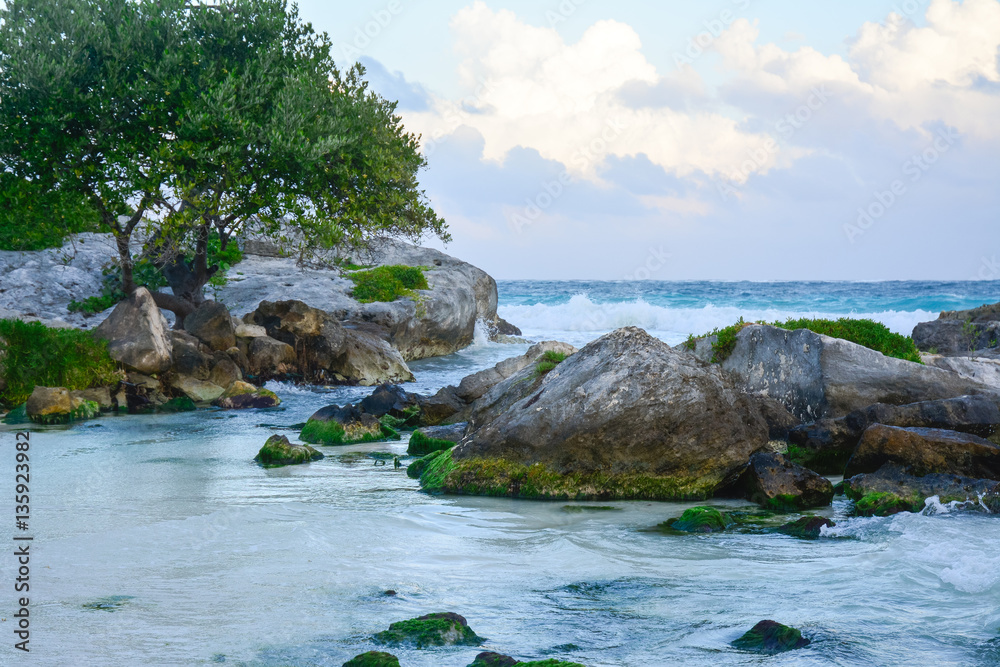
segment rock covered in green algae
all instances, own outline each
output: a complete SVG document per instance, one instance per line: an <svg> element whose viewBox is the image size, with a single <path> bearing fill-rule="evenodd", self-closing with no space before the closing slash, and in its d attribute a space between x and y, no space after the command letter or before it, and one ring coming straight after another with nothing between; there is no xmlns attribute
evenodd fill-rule
<svg viewBox="0 0 1000 667"><path fill-rule="evenodd" d="M422 457L434 452L449 449L453 447L457 444L455 441L434 437L435 429L440 429L440 427L432 427L424 429L418 429L411 435L407 450L408 455Z"/></svg>
<svg viewBox="0 0 1000 667"><path fill-rule="evenodd" d="M886 516L901 512L920 512L925 506L925 500L936 495L941 503L958 502L969 502L971 508L983 509L980 499L988 496L999 485L996 479L980 479L940 473L917 476L911 475L911 469L895 463L887 463L874 473L857 475L846 481L844 489L847 497L854 501L854 512L860 516Z"/></svg>
<svg viewBox="0 0 1000 667"><path fill-rule="evenodd" d="M661 526L684 532L695 533L710 533L723 531L735 524L731 516L716 509L708 507L695 507L687 510L678 518L670 519Z"/></svg>
<svg viewBox="0 0 1000 667"><path fill-rule="evenodd" d="M30 422L26 410L26 402L12 409L3 419L3 424L14 425Z"/></svg>
<svg viewBox="0 0 1000 667"><path fill-rule="evenodd" d="M799 518L795 521L785 524L778 528L778 532L794 537L805 539L819 539L823 527L834 527L836 524L828 518L817 516L807 516Z"/></svg>
<svg viewBox="0 0 1000 667"><path fill-rule="evenodd" d="M261 449L254 460L267 467L274 467L301 464L324 458L324 455L307 445L292 445L286 436L278 435L272 435Z"/></svg>
<svg viewBox="0 0 1000 667"><path fill-rule="evenodd" d="M157 408L157 412L169 413L173 413L195 411L197 408L193 400L187 396L181 396L169 400L165 403Z"/></svg>
<svg viewBox="0 0 1000 667"><path fill-rule="evenodd" d="M751 457L749 466L737 483L746 498L767 509L780 510L797 510L830 505L834 496L833 485L829 480L806 468L796 464L784 455L772 452L758 452Z"/></svg>
<svg viewBox="0 0 1000 667"><path fill-rule="evenodd" d="M341 667L401 667L397 657L388 653L375 651L371 651L366 653L359 655L345 663Z"/></svg>
<svg viewBox="0 0 1000 667"><path fill-rule="evenodd" d="M770 620L763 620L758 623L750 630L732 643L735 648L771 655L804 647L810 643L809 639L802 637L801 631Z"/></svg>
<svg viewBox="0 0 1000 667"><path fill-rule="evenodd" d="M33 422L41 424L63 424L75 421L88 420L100 415L100 406L94 401L72 396L67 389L60 387L48 387L36 386L25 405L27 417Z"/></svg>
<svg viewBox="0 0 1000 667"><path fill-rule="evenodd" d="M484 641L469 627L465 618L455 613L446 612L444 613L433 613L413 619L392 623L388 630L376 634L373 639L379 643L391 645L412 645L418 648L455 645L478 646Z"/></svg>
<svg viewBox="0 0 1000 667"><path fill-rule="evenodd" d="M582 664L554 659L548 659L540 661L522 662L515 659L509 656L490 652L485 652L478 655L473 663L467 667L573 667L584 667Z"/></svg>
<svg viewBox="0 0 1000 667"><path fill-rule="evenodd" d="M312 415L301 431L300 438L305 442L327 446L336 445L345 445L393 440L400 440L400 434L390 424L391 420L388 414L383 420L364 412L356 406L349 404L343 407L333 405L323 408Z"/></svg>

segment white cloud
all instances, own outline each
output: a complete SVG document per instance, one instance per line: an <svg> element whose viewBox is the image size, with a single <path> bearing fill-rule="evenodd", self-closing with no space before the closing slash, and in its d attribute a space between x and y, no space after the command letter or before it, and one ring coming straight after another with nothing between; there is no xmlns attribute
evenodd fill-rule
<svg viewBox="0 0 1000 667"><path fill-rule="evenodd" d="M697 171L727 174L765 144L766 135L741 131L738 120L720 113L680 111L665 107L634 108L622 101L622 88L673 83L677 90L698 89L697 76L690 68L662 78L641 52L640 38L630 26L614 21L601 21L590 27L576 44L566 44L554 29L529 26L510 11L493 12L481 0L457 13L452 23L458 53L462 59L459 72L473 96L462 101L436 99L431 112L406 114L407 125L431 139L448 135L463 124L476 129L485 139L484 157L501 161L514 146L535 148L543 157L560 161L575 176L598 180L597 167L608 155L623 156L646 155L655 163L680 176ZM759 168L765 169L773 162L770 156Z"/></svg>

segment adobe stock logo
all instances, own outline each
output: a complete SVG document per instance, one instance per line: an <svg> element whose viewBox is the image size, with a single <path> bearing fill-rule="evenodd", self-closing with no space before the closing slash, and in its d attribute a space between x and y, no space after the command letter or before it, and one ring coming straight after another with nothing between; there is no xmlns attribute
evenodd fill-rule
<svg viewBox="0 0 1000 667"><path fill-rule="evenodd" d="M872 201L866 206L858 209L858 217L854 223L845 224L843 228L849 242L853 244L891 210L909 191L907 182L902 179L894 179L885 190L879 190L874 193ZM909 177L909 183L917 183L959 139L959 134L954 128L940 130L929 146L920 153L912 156L901 165L902 174Z"/></svg>

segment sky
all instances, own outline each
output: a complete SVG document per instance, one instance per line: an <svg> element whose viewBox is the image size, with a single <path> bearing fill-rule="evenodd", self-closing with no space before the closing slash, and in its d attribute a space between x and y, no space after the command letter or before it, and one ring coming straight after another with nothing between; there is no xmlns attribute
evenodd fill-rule
<svg viewBox="0 0 1000 667"><path fill-rule="evenodd" d="M1000 0L787 0L658 0L356 0L352 3L299 0L300 16L331 36L339 63L363 62L374 90L395 101L407 130L419 134L428 163L420 184L454 236L445 251L479 266L498 279L821 280L1000 280Z"/></svg>

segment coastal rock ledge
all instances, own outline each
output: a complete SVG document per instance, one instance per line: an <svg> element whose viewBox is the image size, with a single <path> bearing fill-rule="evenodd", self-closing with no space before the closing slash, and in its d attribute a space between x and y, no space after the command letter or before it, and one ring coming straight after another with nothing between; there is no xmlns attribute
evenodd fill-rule
<svg viewBox="0 0 1000 667"><path fill-rule="evenodd" d="M751 400L737 390L720 369L674 349L638 328L627 327L603 336L559 363L529 365L497 385L478 401L509 406L498 413L473 406L470 432L453 450L434 453L424 464L421 482L426 490L452 493L547 499L705 499L721 486L736 480L752 454L767 445L768 428Z"/></svg>

